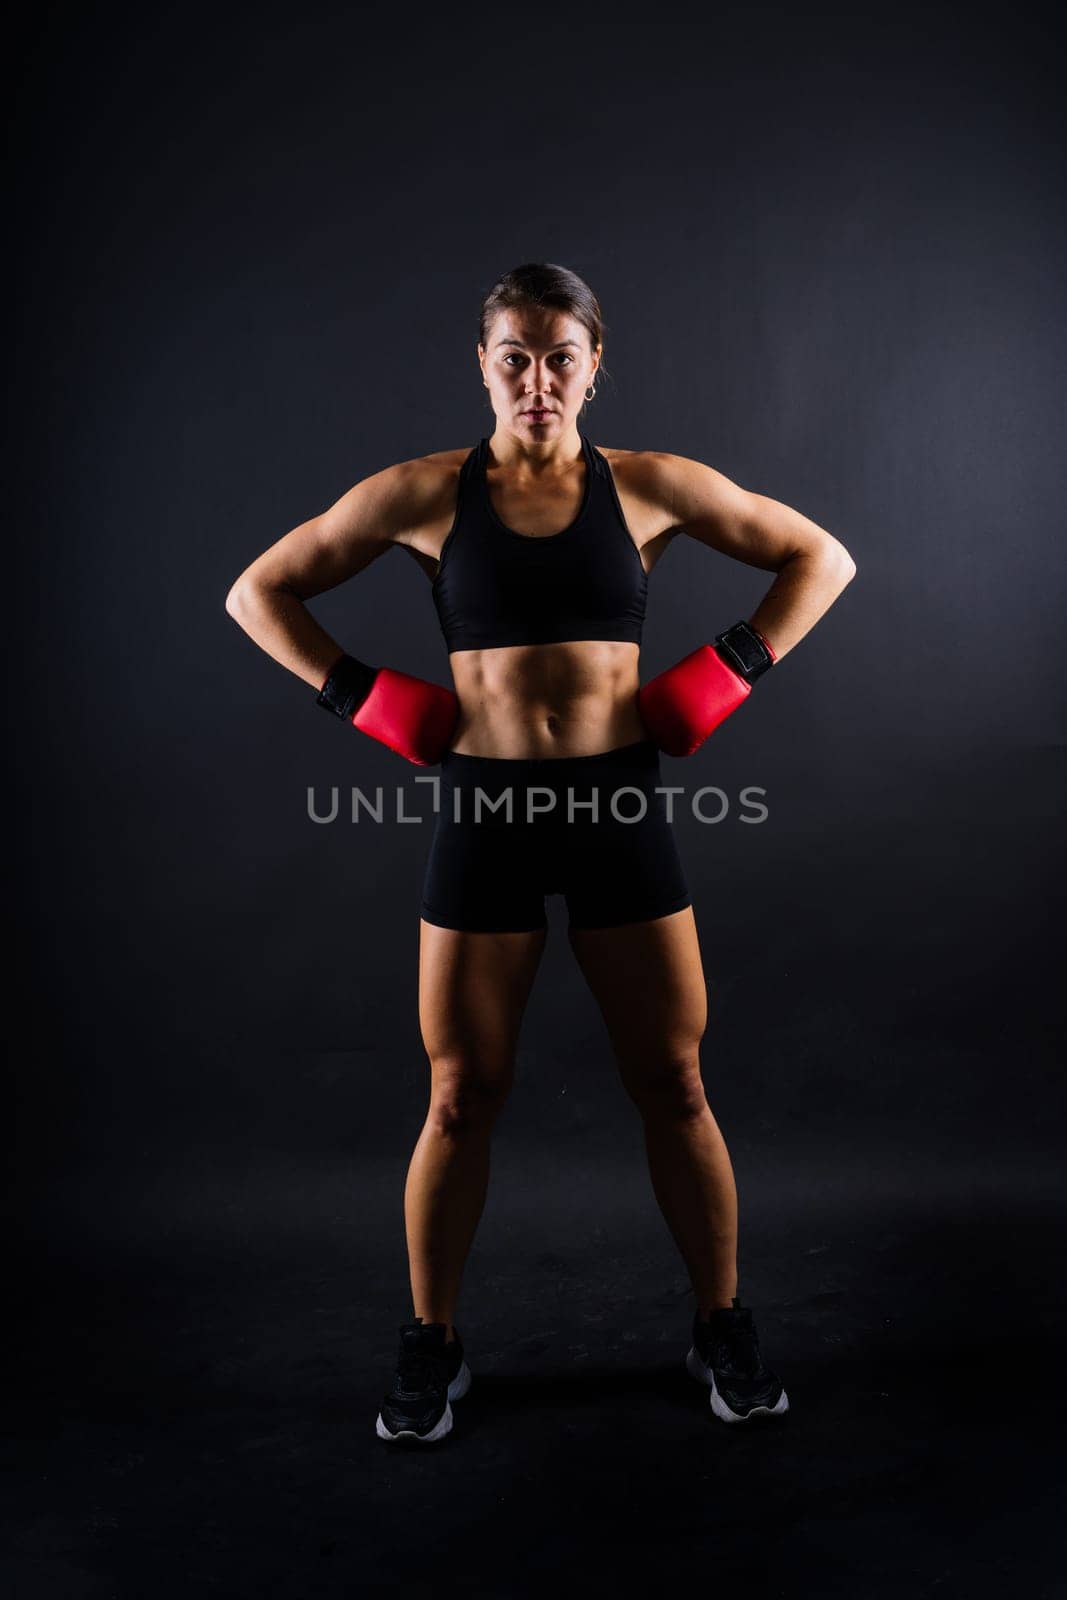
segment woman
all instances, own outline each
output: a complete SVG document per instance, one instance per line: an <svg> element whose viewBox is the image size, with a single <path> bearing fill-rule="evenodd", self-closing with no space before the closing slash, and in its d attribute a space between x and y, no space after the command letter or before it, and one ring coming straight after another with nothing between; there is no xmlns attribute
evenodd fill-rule
<svg viewBox="0 0 1067 1600"><path fill-rule="evenodd" d="M401 462L358 482L331 509L291 530L240 575L226 609L264 650L318 691L318 703L418 765L441 764L440 806L426 866L420 927L419 1022L432 1076L428 1114L409 1167L404 1203L415 1321L401 1326L398 1364L375 1425L381 1439L435 1442L452 1429L451 1403L471 1382L453 1317L463 1269L485 1201L492 1127L510 1089L519 1025L546 940L545 893L566 894L570 944L608 1027L624 1086L641 1114L654 1193L686 1265L696 1298L687 1371L709 1387L713 1414L730 1423L785 1414L783 1385L763 1361L751 1309L737 1297L737 1199L730 1157L704 1094L698 1053L706 1022L706 991L694 915L662 795L658 754L689 755L818 621L856 572L838 540L786 505L742 489L703 463L667 453L593 447L577 420L595 395L603 348L601 308L589 287L569 270L540 262L509 271L485 297L477 353L496 428L480 443ZM395 544L403 547L431 578L456 691L348 655L314 620L303 603L358 573ZM755 612L644 685L638 679L648 572L680 533L776 576Z"/></svg>

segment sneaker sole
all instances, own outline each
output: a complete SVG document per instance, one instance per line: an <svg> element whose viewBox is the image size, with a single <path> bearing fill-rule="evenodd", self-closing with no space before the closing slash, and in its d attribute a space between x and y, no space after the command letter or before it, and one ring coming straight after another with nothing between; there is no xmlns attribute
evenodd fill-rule
<svg viewBox="0 0 1067 1600"><path fill-rule="evenodd" d="M471 1387L472 1373L464 1359L456 1376L450 1383L448 1389L448 1400L455 1400L464 1397Z"/></svg>
<svg viewBox="0 0 1067 1600"><path fill-rule="evenodd" d="M455 1378L448 1385L446 1405L441 1417L432 1430L424 1434L420 1434L410 1429L400 1429L394 1433L387 1426L380 1412L376 1421L376 1435L387 1442L412 1441L419 1443L430 1443L439 1441L451 1431L454 1421L450 1401L464 1397L471 1385L471 1371L464 1360Z"/></svg>
<svg viewBox="0 0 1067 1600"><path fill-rule="evenodd" d="M686 1359L686 1369L690 1376L711 1390L710 1403L713 1413L721 1420L727 1423L742 1423L754 1420L762 1421L783 1416L790 1409L785 1389L773 1407L762 1405L756 1406L746 1413L736 1413L728 1406L719 1393L715 1384L714 1371L702 1361L695 1346L691 1346Z"/></svg>

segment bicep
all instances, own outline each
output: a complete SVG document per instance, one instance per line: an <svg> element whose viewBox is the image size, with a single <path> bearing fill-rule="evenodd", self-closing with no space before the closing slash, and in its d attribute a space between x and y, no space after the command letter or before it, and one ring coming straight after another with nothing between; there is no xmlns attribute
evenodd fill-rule
<svg viewBox="0 0 1067 1600"><path fill-rule="evenodd" d="M705 463L677 456L663 455L658 470L675 522L681 531L724 554L761 570L776 571L794 555L814 552L833 537L791 507L769 497L745 489Z"/></svg>
<svg viewBox="0 0 1067 1600"><path fill-rule="evenodd" d="M239 581L261 588L281 589L304 601L328 590L354 576L391 548L408 524L411 477L405 462L361 480L322 513L294 527L253 562Z"/></svg>

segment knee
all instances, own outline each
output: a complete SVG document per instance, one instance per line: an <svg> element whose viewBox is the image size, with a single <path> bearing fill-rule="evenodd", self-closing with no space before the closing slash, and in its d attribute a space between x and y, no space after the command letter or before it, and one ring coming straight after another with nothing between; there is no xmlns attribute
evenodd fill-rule
<svg viewBox="0 0 1067 1600"><path fill-rule="evenodd" d="M501 1111L510 1091L511 1083L511 1069L488 1070L484 1065L452 1059L432 1062L433 1079L428 1119L437 1131L453 1136L492 1124Z"/></svg>
<svg viewBox="0 0 1067 1600"><path fill-rule="evenodd" d="M626 1091L643 1116L687 1120L694 1119L706 1113L708 1105L700 1070L699 1054L695 1048L669 1054L651 1062L647 1060L633 1066L625 1076Z"/></svg>

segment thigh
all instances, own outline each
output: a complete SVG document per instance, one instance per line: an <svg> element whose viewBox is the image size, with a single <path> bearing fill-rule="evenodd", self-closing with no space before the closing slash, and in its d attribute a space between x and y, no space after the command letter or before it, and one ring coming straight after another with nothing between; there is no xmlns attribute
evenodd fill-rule
<svg viewBox="0 0 1067 1600"><path fill-rule="evenodd" d="M699 1073L699 1046L707 1021L707 991L693 909L689 906L672 914L617 927L568 929L568 936L581 970L603 1016L626 1087L633 1094L656 1087L665 1080Z"/></svg>
<svg viewBox="0 0 1067 1600"><path fill-rule="evenodd" d="M506 1092L512 1083L515 1049L522 1017L547 938L547 928L518 932L474 932L438 926L421 919L418 985L420 1034L431 1064L435 1093L462 1087L495 1095Z"/></svg>
<svg viewBox="0 0 1067 1600"><path fill-rule="evenodd" d="M438 815L426 860L420 909L423 921L445 929L487 933L523 933L543 930L547 925L538 851L534 847L534 829L522 823L490 819L477 820L466 814L458 821L447 804Z"/></svg>
<svg viewBox="0 0 1067 1600"><path fill-rule="evenodd" d="M599 786L599 813L560 828L563 841L561 859L571 929L592 930L659 920L690 906L691 900L672 825L668 819L663 795L655 792L656 770L618 768L604 773Z"/></svg>

